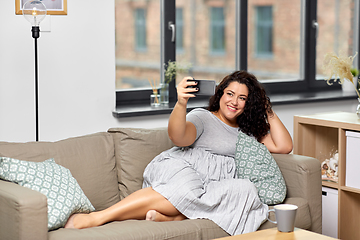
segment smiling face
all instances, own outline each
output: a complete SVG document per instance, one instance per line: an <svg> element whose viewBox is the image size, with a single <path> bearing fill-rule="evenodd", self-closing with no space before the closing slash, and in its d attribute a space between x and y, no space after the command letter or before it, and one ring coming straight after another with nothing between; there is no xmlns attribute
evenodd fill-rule
<svg viewBox="0 0 360 240"><path fill-rule="evenodd" d="M239 115L244 111L245 105L248 95L248 87L244 84L239 83L235 81L233 81L224 89L224 93L220 99L219 103L220 107L218 111L214 113L218 118L227 124L234 127L238 127L236 120Z"/></svg>

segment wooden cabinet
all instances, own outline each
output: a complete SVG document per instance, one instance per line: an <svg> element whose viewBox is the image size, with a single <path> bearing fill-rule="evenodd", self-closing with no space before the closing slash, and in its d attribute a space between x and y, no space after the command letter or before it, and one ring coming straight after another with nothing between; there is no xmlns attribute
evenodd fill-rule
<svg viewBox="0 0 360 240"><path fill-rule="evenodd" d="M346 131L360 132L360 121L355 113L339 112L331 112L327 113L322 113L311 115L294 116L294 154L298 154L317 158L321 162L332 157L336 150L338 153L338 183L333 182L323 181L323 186L329 187L338 190L338 238L345 240L356 239L360 239L360 189L346 186ZM360 156L356 160L359 164L359 182L360 180ZM357 147L360 149L360 145Z"/></svg>

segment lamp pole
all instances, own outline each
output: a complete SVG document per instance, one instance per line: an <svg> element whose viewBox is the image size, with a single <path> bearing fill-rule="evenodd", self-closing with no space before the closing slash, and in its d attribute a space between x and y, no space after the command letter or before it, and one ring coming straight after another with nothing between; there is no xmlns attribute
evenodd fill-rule
<svg viewBox="0 0 360 240"><path fill-rule="evenodd" d="M39 141L39 123L38 121L39 117L38 98L38 58L37 39L39 38L40 34L40 30L39 26L33 26L32 29L32 36L34 39L35 58L35 119L36 137L36 141Z"/></svg>
<svg viewBox="0 0 360 240"><path fill-rule="evenodd" d="M35 121L36 141L39 141L39 122L38 91L38 57L37 40L40 36L40 30L39 25L42 20L46 17L47 11L45 6L42 1L34 0L30 0L23 5L23 15L27 21L28 20L31 23L32 27L32 37L34 38L35 58Z"/></svg>

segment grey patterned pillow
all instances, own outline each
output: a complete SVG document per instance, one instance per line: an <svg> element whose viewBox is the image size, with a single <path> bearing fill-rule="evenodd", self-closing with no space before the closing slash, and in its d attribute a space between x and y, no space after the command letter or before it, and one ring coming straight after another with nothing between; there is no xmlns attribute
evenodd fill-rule
<svg viewBox="0 0 360 240"><path fill-rule="evenodd" d="M89 212L95 210L91 203L82 190L68 169L55 163L54 159L49 159L43 162L35 162L25 161L4 157L0 157L0 178L17 183L22 186L32 189L46 195L48 207L48 229L51 230L64 226L71 214L78 212Z"/></svg>
<svg viewBox="0 0 360 240"><path fill-rule="evenodd" d="M276 162L271 154L266 147L266 146L260 143L254 138L247 135L239 131L238 139L236 145L235 161L236 163L237 177L243 179L249 179L256 187L261 201L266 204L271 205L283 202L286 196L286 187L284 179Z"/></svg>

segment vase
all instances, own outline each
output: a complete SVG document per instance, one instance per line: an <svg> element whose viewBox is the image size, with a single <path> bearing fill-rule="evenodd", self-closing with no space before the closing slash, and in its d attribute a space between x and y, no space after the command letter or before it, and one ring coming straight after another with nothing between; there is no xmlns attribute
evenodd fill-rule
<svg viewBox="0 0 360 240"><path fill-rule="evenodd" d="M357 106L356 113L359 119L360 119L360 98L358 98L359 104Z"/></svg>
<svg viewBox="0 0 360 240"><path fill-rule="evenodd" d="M169 83L160 83L160 104L163 106L168 106L169 104Z"/></svg>
<svg viewBox="0 0 360 240"><path fill-rule="evenodd" d="M343 84L342 85L342 91L345 92L353 93L355 92L357 79L355 76L353 79L354 84L351 82L347 80L344 80Z"/></svg>
<svg viewBox="0 0 360 240"><path fill-rule="evenodd" d="M152 108L156 108L160 106L160 94L151 94L150 97L150 104Z"/></svg>

